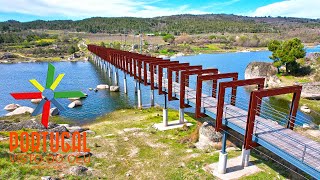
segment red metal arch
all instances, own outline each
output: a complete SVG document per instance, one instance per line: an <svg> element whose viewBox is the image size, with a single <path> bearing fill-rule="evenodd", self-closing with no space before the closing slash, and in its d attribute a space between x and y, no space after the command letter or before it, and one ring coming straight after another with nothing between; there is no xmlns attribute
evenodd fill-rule
<svg viewBox="0 0 320 180"><path fill-rule="evenodd" d="M183 71L190 70L198 70L202 69L202 66L200 65L198 66L189 66L173 67L168 67L168 83L169 81L168 86L168 100L170 101L175 100L177 99L173 98L172 93L172 74L174 70L176 73L176 82L179 82L179 72L180 70L182 74ZM180 89L180 93L181 95L181 91Z"/></svg>
<svg viewBox="0 0 320 180"><path fill-rule="evenodd" d="M202 82L206 80L215 80L228 78L232 78L234 80L232 81L238 80L238 73L227 73L223 74L207 75L201 75L197 77L197 81L196 98L196 105L195 110L196 110L195 114L196 118L206 117L206 115L202 113L201 112L201 105L202 87ZM232 95L235 96L236 96L236 88L233 87L232 90ZM216 83L213 83L212 92L217 91L213 88L216 87Z"/></svg>
<svg viewBox="0 0 320 180"><path fill-rule="evenodd" d="M159 95L166 93L162 90L162 85L163 73L163 69L172 66L172 64L162 64L158 66L158 78L159 86L158 84L159 91L158 89ZM179 63L178 61L178 64L174 64L175 67L189 66L189 63Z"/></svg>
<svg viewBox="0 0 320 180"><path fill-rule="evenodd" d="M256 91L251 92L249 108L246 127L245 137L245 141L244 145L245 149L250 149L256 145L256 143L252 141L254 127L255 119L257 113L256 110L259 102L263 97L267 97L285 94L293 93L293 96L289 114L289 120L287 126L287 128L293 129L295 121L295 119L299 104L301 92L302 90L302 86L287 86L289 87L285 87L270 89L264 89Z"/></svg>
<svg viewBox="0 0 320 180"><path fill-rule="evenodd" d="M225 129L226 128L222 126L222 120L224 108L225 99L224 101L225 94L225 90L228 88L236 88L240 86L258 85L258 90L263 89L265 80L265 78L257 78L255 79L238 80L234 81L224 82L219 83L219 90L217 107L216 122L216 128L215 126L216 131L221 131L221 129ZM235 107L236 100L236 96L232 96L234 97L231 97L231 105L234 105ZM261 101L259 101L258 104L261 104ZM260 112L260 108L258 108L259 110Z"/></svg>
<svg viewBox="0 0 320 180"><path fill-rule="evenodd" d="M200 70L189 70L183 71L181 72L180 89L180 108L182 108L191 107L187 104L185 104L185 87L188 86L189 86L189 77L190 75L194 75L207 74L216 74L218 73L218 69L204 69Z"/></svg>

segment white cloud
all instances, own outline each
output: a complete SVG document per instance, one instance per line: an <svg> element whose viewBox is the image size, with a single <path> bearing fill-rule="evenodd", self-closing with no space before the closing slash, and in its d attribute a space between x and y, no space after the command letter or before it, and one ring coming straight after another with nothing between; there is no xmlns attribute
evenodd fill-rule
<svg viewBox="0 0 320 180"><path fill-rule="evenodd" d="M316 18L320 18L320 9L319 11L320 4L320 0L287 0L285 1L279 2L271 4L261 7L258 8L250 15L255 16L276 16L295 17Z"/></svg>
<svg viewBox="0 0 320 180"><path fill-rule="evenodd" d="M0 12L15 13L19 13L40 16L64 16L72 18L80 18L97 16L120 17L126 16L141 17L148 17L163 16L177 14L194 13L199 14L203 14L208 13L203 11L199 11L192 9L187 5L184 5L176 7L169 7L161 8L153 5L153 3L162 0L156 0L150 1L144 0L78 0L76 1L68 0L5 0L0 0Z"/></svg>

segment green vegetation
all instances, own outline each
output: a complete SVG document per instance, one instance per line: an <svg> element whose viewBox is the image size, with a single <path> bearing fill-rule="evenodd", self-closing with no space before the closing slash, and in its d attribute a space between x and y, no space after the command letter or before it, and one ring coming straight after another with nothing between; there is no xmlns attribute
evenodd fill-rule
<svg viewBox="0 0 320 180"><path fill-rule="evenodd" d="M157 35L163 36L163 34L170 33L177 35L184 33L192 34L215 33L275 33L284 32L291 29L315 28L319 28L319 20L313 19L292 18L280 17L275 18L267 17L259 18L221 14L207 14L205 15L180 15L161 17L150 18L118 17L107 18L97 17L76 21L65 20L53 21L41 21L41 20L29 22L8 21L0 23L0 31L6 32L13 31L15 32L20 31L33 29L36 27L40 29L61 30L65 30L81 32L100 33L130 33L134 34L142 32L147 33L153 32Z"/></svg>
<svg viewBox="0 0 320 180"><path fill-rule="evenodd" d="M299 64L297 63L297 59L304 58L306 54L303 43L297 38L295 38L290 40L282 42L278 41L279 40L274 40L269 43L268 48L272 53L272 56L269 57L273 60L274 60L274 65L278 68L278 72L280 67L284 65L286 68L286 73L289 74L296 73L299 67Z"/></svg>
<svg viewBox="0 0 320 180"><path fill-rule="evenodd" d="M164 36L163 35L163 40L166 42L170 43L174 42L175 38L172 34L168 34Z"/></svg>
<svg viewBox="0 0 320 180"><path fill-rule="evenodd" d="M79 51L79 48L76 46L73 45L69 47L68 52L69 54L73 54L78 51Z"/></svg>
<svg viewBox="0 0 320 180"><path fill-rule="evenodd" d="M29 59L40 60L48 60L52 61L57 59L59 60L68 54L72 54L79 51L78 44L80 40L77 36L75 36L68 34L51 34L40 31L39 32L35 31L30 32L28 31L22 31L20 32L14 32L0 33L0 58L2 58L2 53L8 52L10 54L10 58L21 59L25 60Z"/></svg>

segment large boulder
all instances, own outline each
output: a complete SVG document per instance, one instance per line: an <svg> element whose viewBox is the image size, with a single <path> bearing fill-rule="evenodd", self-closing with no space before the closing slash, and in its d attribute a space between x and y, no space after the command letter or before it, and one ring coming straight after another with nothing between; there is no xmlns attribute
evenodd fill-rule
<svg viewBox="0 0 320 180"><path fill-rule="evenodd" d="M133 50L140 48L139 47L139 45L137 44L133 44L131 48Z"/></svg>
<svg viewBox="0 0 320 180"><path fill-rule="evenodd" d="M50 111L50 116L56 116L60 114L60 113L59 109L55 107L56 108L51 108Z"/></svg>
<svg viewBox="0 0 320 180"><path fill-rule="evenodd" d="M101 89L101 90L105 89L109 89L109 85L105 84L99 84L101 85L97 85L96 89Z"/></svg>
<svg viewBox="0 0 320 180"><path fill-rule="evenodd" d="M220 132L216 132L214 126L211 122L204 122L200 128L199 131L199 141L195 144L198 149L206 149L212 147L214 147L214 145L221 141L222 137L222 135Z"/></svg>
<svg viewBox="0 0 320 180"><path fill-rule="evenodd" d="M17 104L9 104L5 106L4 109L5 110L9 111L13 111L19 107L21 106Z"/></svg>
<svg viewBox="0 0 320 180"><path fill-rule="evenodd" d="M272 87L276 87L280 86L281 82L279 78L276 76L277 72L278 72L276 67L274 67L272 63L262 62L252 62L246 67L245 74L245 79L261 78L265 78L266 79L265 84L265 86Z"/></svg>
<svg viewBox="0 0 320 180"><path fill-rule="evenodd" d="M320 130L307 130L306 132L307 134L316 138L320 138Z"/></svg>
<svg viewBox="0 0 320 180"><path fill-rule="evenodd" d="M18 107L18 108L11 112L6 114L6 116L20 115L22 114L29 113L31 114L34 110L33 108L25 106L21 106L23 107Z"/></svg>
<svg viewBox="0 0 320 180"><path fill-rule="evenodd" d="M31 103L38 104L40 103L42 99L31 99Z"/></svg>
<svg viewBox="0 0 320 180"><path fill-rule="evenodd" d="M314 82L312 83L308 83L302 84L303 87L301 95L302 98L313 100L320 100L320 82Z"/></svg>
<svg viewBox="0 0 320 180"><path fill-rule="evenodd" d="M110 91L113 92L119 92L120 91L120 87L118 86L110 86Z"/></svg>
<svg viewBox="0 0 320 180"><path fill-rule="evenodd" d="M76 100L74 101L68 105L69 108L73 108L78 106L82 106L82 102L80 100Z"/></svg>

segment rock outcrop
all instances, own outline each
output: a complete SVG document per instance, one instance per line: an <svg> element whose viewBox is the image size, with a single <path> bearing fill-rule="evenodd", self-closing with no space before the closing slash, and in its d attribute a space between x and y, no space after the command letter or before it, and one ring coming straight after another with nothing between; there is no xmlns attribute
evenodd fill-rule
<svg viewBox="0 0 320 180"><path fill-rule="evenodd" d="M311 113L311 109L305 105L304 105L300 107L300 110L305 113Z"/></svg>
<svg viewBox="0 0 320 180"><path fill-rule="evenodd" d="M120 90L119 86L110 86L110 91L113 92L119 92Z"/></svg>
<svg viewBox="0 0 320 180"><path fill-rule="evenodd" d="M60 114L60 112L58 108L51 108L50 111L50 116L56 116Z"/></svg>
<svg viewBox="0 0 320 180"><path fill-rule="evenodd" d="M17 131L23 129L32 129L43 130L46 128L41 124L42 123L35 120L25 120L27 121L23 121L16 123L9 123L7 127L0 130L7 131ZM56 125L49 122L48 127L49 129L52 128L56 127Z"/></svg>
<svg viewBox="0 0 320 180"><path fill-rule="evenodd" d="M87 168L83 166L77 165L79 166L74 166L69 169L69 173L72 175L78 176L85 175L87 174L88 168Z"/></svg>
<svg viewBox="0 0 320 180"><path fill-rule="evenodd" d="M97 85L96 89L100 89L101 90L105 89L109 89L109 85L105 84L99 84L101 85Z"/></svg>
<svg viewBox="0 0 320 180"><path fill-rule="evenodd" d="M303 87L301 95L302 98L313 100L320 100L320 82L314 82L312 83L307 83L301 84Z"/></svg>
<svg viewBox="0 0 320 180"><path fill-rule="evenodd" d="M42 99L31 99L31 103L38 104L40 103Z"/></svg>
<svg viewBox="0 0 320 180"><path fill-rule="evenodd" d="M20 115L23 114L27 113L31 113L35 110L33 108L25 106L20 106L22 107L19 107L13 111L9 113L6 114L6 116Z"/></svg>
<svg viewBox="0 0 320 180"><path fill-rule="evenodd" d="M82 106L82 102L80 100L76 100L74 101L68 105L69 108L73 108L78 106Z"/></svg>
<svg viewBox="0 0 320 180"><path fill-rule="evenodd" d="M13 111L19 107L21 106L17 104L9 104L5 106L4 109L5 110L9 111Z"/></svg>
<svg viewBox="0 0 320 180"><path fill-rule="evenodd" d="M245 79L260 78L264 78L266 79L265 84L265 86L270 87L277 87L281 85L281 83L280 79L276 76L277 72L277 68L272 65L272 63L262 62L252 62L246 67L245 74Z"/></svg>
<svg viewBox="0 0 320 180"><path fill-rule="evenodd" d="M220 132L216 132L214 126L211 122L204 122L200 128L199 131L199 141L195 144L198 149L206 149L210 147L213 147L216 143L221 141L222 137L222 135Z"/></svg>

